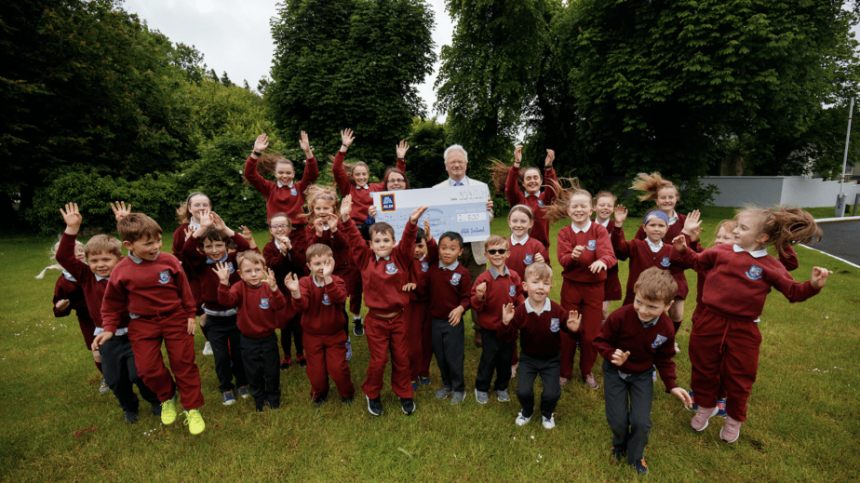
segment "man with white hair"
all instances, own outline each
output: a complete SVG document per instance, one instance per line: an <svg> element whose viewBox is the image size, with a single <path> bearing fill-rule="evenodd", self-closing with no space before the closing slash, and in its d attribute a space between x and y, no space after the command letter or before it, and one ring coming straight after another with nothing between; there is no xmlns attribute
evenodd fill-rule
<svg viewBox="0 0 860 483"><path fill-rule="evenodd" d="M468 161L468 155L465 149L460 144L455 144L448 147L443 154L446 170L449 175L448 179L434 186L434 188L464 186L482 186L488 199L487 206L491 223L493 219L493 204L487 184L467 177L466 172ZM458 260L469 272L473 281L486 270L486 265L488 261L484 255L485 249L485 241L468 242L464 247L463 253ZM481 346L481 338L476 315L473 309L471 313L476 345Z"/></svg>

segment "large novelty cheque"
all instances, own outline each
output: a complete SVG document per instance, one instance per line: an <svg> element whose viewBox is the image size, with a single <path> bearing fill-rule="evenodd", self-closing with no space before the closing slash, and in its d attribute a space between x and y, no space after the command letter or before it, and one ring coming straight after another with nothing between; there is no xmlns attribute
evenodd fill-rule
<svg viewBox="0 0 860 483"><path fill-rule="evenodd" d="M419 220L418 226L423 227L424 220L429 220L432 234L437 239L443 232L452 231L460 234L465 242L484 241L490 234L490 222L486 206L489 195L486 186L471 186L417 189L391 192L375 192L371 194L377 213L375 221L389 223L394 229L395 237L399 241L412 210L420 206L430 207Z"/></svg>

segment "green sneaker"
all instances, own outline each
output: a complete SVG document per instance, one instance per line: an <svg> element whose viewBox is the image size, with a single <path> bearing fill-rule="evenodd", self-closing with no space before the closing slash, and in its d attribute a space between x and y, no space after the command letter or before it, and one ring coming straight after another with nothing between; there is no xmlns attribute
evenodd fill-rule
<svg viewBox="0 0 860 483"><path fill-rule="evenodd" d="M168 425L173 424L177 416L175 403L176 399L176 394L170 399L161 403L161 420L163 424Z"/></svg>
<svg viewBox="0 0 860 483"><path fill-rule="evenodd" d="M198 409L193 409L184 412L186 419L184 424L188 426L189 430L192 435L196 435L202 433L205 428L205 423Z"/></svg>

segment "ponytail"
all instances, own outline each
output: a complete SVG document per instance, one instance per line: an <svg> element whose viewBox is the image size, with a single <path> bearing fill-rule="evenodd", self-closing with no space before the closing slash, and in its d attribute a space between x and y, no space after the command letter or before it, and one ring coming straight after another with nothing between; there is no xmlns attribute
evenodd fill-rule
<svg viewBox="0 0 860 483"><path fill-rule="evenodd" d="M589 191L581 189L578 178L561 178L557 181L550 178L547 186L555 192L556 198L555 202L548 206L544 207L544 217L551 224L563 219L570 218L568 213L571 198L577 195L584 195L590 200L593 198ZM563 186L559 181L563 181L571 187L565 190Z"/></svg>
<svg viewBox="0 0 860 483"><path fill-rule="evenodd" d="M775 246L780 256L786 256L785 247L796 243L808 244L820 241L823 237L823 233L816 223L812 215L802 209L779 206L775 208L764 209L756 208L747 208L738 213L738 215L747 214L757 217L760 221L760 233L769 236L766 244Z"/></svg>
<svg viewBox="0 0 860 483"><path fill-rule="evenodd" d="M649 173L639 173L635 179L631 187L634 190L644 192L638 198L643 201L647 200L656 201L658 196L659 191L667 188L671 188L675 189L676 197L680 198L680 193L672 182L662 177L659 172Z"/></svg>

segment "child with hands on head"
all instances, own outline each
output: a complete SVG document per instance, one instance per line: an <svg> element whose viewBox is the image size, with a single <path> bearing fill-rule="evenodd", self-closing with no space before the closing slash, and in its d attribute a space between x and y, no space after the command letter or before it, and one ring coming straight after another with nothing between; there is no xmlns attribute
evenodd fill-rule
<svg viewBox="0 0 860 483"><path fill-rule="evenodd" d="M288 307L285 298L278 289L274 273L271 269L266 268L264 258L258 252L249 250L239 253L236 257L237 268L242 282L230 285L231 268L227 263L219 262L214 269L220 280L218 288L218 300L222 306L237 307L237 326L241 334L239 343L246 375L257 412L263 412L265 405L272 409L280 408L280 386L278 342L274 332L278 325L279 318L276 312L287 309L287 318L292 318L292 307Z"/></svg>
<svg viewBox="0 0 860 483"><path fill-rule="evenodd" d="M369 228L370 244L365 242L350 216L352 209L351 196L345 196L341 208L341 217L350 248L350 252L366 289L365 302L369 310L365 323L370 359L366 380L361 387L366 396L369 413L377 417L384 413L380 397L385 367L390 350L392 363L392 389L399 398L403 412L408 415L414 412L413 390L410 384L410 374L407 337L403 310L409 302L408 293L401 290L408 281L408 272L412 264L418 219L429 208L425 206L414 209L398 244L395 239L393 228L386 223L376 223Z"/></svg>
<svg viewBox="0 0 860 483"><path fill-rule="evenodd" d="M580 376L587 386L595 390L599 387L591 371L598 356L593 346L593 341L601 325L605 283L608 269L617 263L608 233L602 225L591 221L590 217L593 210L593 198L589 192L579 187L577 179L572 179L570 190L564 190L559 183L553 182L550 186L559 193L557 202L547 209L547 217L550 223L567 218L571 219L571 224L562 228L558 234L557 257L562 269L563 283L561 291L561 304L567 311L574 310L583 315L580 331ZM560 385L564 387L573 375L573 360L576 350L574 340L562 338Z"/></svg>
<svg viewBox="0 0 860 483"><path fill-rule="evenodd" d="M603 365L606 417L613 434L611 456L618 462L626 454L627 463L643 474L649 472L643 456L652 424L650 418L653 390L652 377L656 366L667 390L689 407L693 404L686 391L675 384L676 379L673 347L674 329L666 312L674 302L677 285L670 273L653 266L642 272L634 286L635 297L633 305L625 305L611 313L593 343L604 359Z"/></svg>
<svg viewBox="0 0 860 483"><path fill-rule="evenodd" d="M341 278L333 274L335 267L335 262L331 248L322 244L314 244L309 247L306 254L308 267L311 274L300 279L294 274L288 275L285 281L293 309L300 314L303 331L303 341L307 358L306 372L311 384L311 400L318 408L328 400L329 376L335 383L343 403L349 404L353 402L355 389L351 381L351 374L346 361L346 345L347 335L343 329L346 320L343 306L346 300L345 284Z"/></svg>
<svg viewBox="0 0 860 483"><path fill-rule="evenodd" d="M501 322L497 330L499 340L504 343L513 343L518 333L521 340L520 365L519 369L517 395L522 407L514 423L521 426L529 422L534 412L534 380L539 374L543 384L540 408L542 420L542 426L547 429L555 428L554 411L561 394L560 379L560 356L563 339L576 337L583 317L576 311L567 311L548 298L552 287L552 268L544 263L536 263L529 266L526 270L523 286L528 295L523 304L515 308L513 304L509 303L503 307Z"/></svg>
<svg viewBox="0 0 860 483"><path fill-rule="evenodd" d="M609 234L610 240L614 242L613 232L615 228L615 222L612 216L614 212L617 198L609 191L599 191L594 199L595 215L595 222L603 226ZM618 274L619 267L617 263L607 270L607 278L604 285L604 297L602 315L602 320L605 321L608 315L611 302L623 299L622 296L621 286ZM618 261L627 260L622 256L616 251L615 255Z"/></svg>
<svg viewBox="0 0 860 483"><path fill-rule="evenodd" d="M755 320L759 317L771 288L776 288L792 302L804 301L820 292L832 272L820 267L813 267L810 281L797 283L778 259L767 254L767 247L773 245L782 256L786 255L784 246L795 243L809 243L821 238L821 232L810 213L794 208L779 207L768 209L748 208L737 213L734 244L718 245L701 253L688 249L684 236L677 236L672 242L681 257L697 272L707 272L702 299L703 309L690 335L691 384L699 407L690 425L697 431L703 431L708 425L708 420L718 412L717 399L720 386L723 382L727 391L726 422L720 433L722 440L731 443L738 439L741 425L746 419L746 404L757 374L761 335Z"/></svg>

